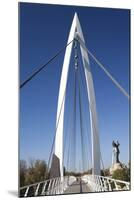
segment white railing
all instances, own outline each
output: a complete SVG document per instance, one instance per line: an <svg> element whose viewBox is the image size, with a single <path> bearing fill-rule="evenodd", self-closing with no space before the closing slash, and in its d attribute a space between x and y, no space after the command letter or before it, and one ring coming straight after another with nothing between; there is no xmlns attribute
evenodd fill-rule
<svg viewBox="0 0 134 200"><path fill-rule="evenodd" d="M82 178L83 181L87 183L89 187L91 192L98 192L113 191L126 190L130 190L130 183L128 182L123 181L119 180L113 179L109 177L100 176L96 175L84 175Z"/></svg>
<svg viewBox="0 0 134 200"><path fill-rule="evenodd" d="M40 182L26 186L20 188L20 197L25 197L36 196L49 195L62 194L69 186L70 185L75 181L76 181L76 178L72 176L66 176L64 177L60 177L54 178Z"/></svg>

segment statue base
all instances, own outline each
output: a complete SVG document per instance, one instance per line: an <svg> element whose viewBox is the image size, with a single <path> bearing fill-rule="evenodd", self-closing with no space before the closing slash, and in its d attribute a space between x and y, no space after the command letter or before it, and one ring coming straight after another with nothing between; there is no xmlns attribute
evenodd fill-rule
<svg viewBox="0 0 134 200"><path fill-rule="evenodd" d="M119 170L122 169L122 164L120 163L115 163L115 165L114 163L110 169L110 174L112 175L114 172L115 171L119 169Z"/></svg>

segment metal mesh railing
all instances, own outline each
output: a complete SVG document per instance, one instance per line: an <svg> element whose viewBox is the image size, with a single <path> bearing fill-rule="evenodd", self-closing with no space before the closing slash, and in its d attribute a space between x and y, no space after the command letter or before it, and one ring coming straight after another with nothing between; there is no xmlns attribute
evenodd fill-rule
<svg viewBox="0 0 134 200"><path fill-rule="evenodd" d="M87 182L88 186L89 186L91 191L94 192L98 192L113 191L126 190L130 190L130 184L129 182L113 179L109 177L100 176L96 175L86 175L82 177L83 182L84 181Z"/></svg>
<svg viewBox="0 0 134 200"><path fill-rule="evenodd" d="M62 194L69 186L70 185L76 180L76 178L72 176L67 176L63 177L59 177L47 180L33 184L25 186L20 188L20 197L27 197L36 196L49 195Z"/></svg>

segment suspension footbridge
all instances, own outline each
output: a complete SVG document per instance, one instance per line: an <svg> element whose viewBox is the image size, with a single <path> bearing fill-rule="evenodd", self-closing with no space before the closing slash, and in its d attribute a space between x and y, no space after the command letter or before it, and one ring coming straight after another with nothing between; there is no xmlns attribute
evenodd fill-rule
<svg viewBox="0 0 134 200"><path fill-rule="evenodd" d="M21 83L20 88L21 90L27 84L40 72L50 63L65 50L65 55L62 70L61 78L60 82L58 102L57 109L57 113L55 133L49 158L48 163L49 174L49 178L41 182L36 183L22 187L20 189L20 197L36 196L53 195L59 194L82 193L108 191L126 190L130 190L130 183L124 181L112 179L111 177L101 176L101 165L104 166L100 146L98 123L98 119L96 107L96 103L93 79L92 78L91 68L89 60L90 55L98 65L104 72L123 95L125 97L129 100L129 95L104 66L89 50L86 46L83 33L77 13L75 13L68 39L67 45L55 54L49 61L39 68L34 71L25 81ZM82 155L81 155L83 166L83 172L87 169L88 163L87 161L90 153L87 151L85 137L87 141L89 136L88 129L85 134L84 120L84 116L82 102L82 98L83 98L81 93L82 87L83 84L83 89L87 94L87 99L88 105L87 112L89 112L90 117L91 139L91 153L92 173L81 174L80 176L69 175L65 175L64 170L65 154L64 150L64 146L67 145L66 142L68 140L68 147L66 155L66 168L75 171L76 151L76 132L78 132L76 125L78 122L77 115L79 111L79 125L80 133L79 135L81 143ZM72 126L72 134L68 135L68 138L64 139L64 128L65 110L65 106L67 99L67 88L69 77L69 70L71 55L74 49L74 65L72 70L73 72L73 82L72 87L74 92L72 96L73 107L71 108L73 111L72 119L70 115L69 118L72 124L67 127ZM83 68L79 68L79 57L78 48L80 49L82 61ZM83 76L81 75L83 72Z"/></svg>

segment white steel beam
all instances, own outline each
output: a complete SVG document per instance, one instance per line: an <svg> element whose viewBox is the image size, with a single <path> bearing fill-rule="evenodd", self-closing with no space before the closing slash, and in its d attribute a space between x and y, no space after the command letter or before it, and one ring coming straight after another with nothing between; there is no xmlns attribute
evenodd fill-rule
<svg viewBox="0 0 134 200"><path fill-rule="evenodd" d="M63 134L64 114L65 96L64 97L67 83L68 72L70 60L72 49L73 43L72 43L66 48L65 55L62 70L61 78L60 82L59 95L58 100L57 115L57 119L56 123L57 129L55 141L55 155L59 158L60 162L60 172L61 178L63 175ZM71 28L69 35L67 44L71 42L74 38L75 34L76 22L77 15L75 13ZM59 117L60 114L60 119ZM57 125L58 123L58 127Z"/></svg>
<svg viewBox="0 0 134 200"><path fill-rule="evenodd" d="M91 173L98 175L100 174L100 147L98 131L98 125L97 118L96 105L94 89L92 76L90 68L89 58L87 52L83 47L84 46L80 45L81 52L83 63L86 81L89 105L90 114L91 126L91 131L92 151L92 166L93 172ZM60 166L60 175L62 178L63 174L63 132L64 118L65 94L67 82L69 66L73 43L71 43L66 49L63 65L60 83L57 112L57 121L56 126L58 123L55 141L55 155L59 158ZM78 18L77 13L75 13L70 32L67 44L77 37L85 44L85 42L82 31L80 23ZM60 119L59 117L60 114Z"/></svg>

